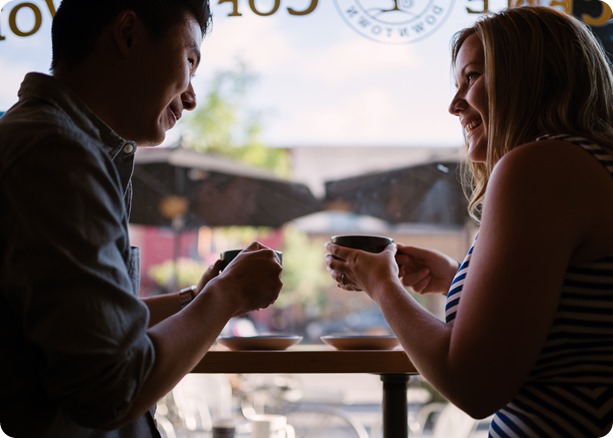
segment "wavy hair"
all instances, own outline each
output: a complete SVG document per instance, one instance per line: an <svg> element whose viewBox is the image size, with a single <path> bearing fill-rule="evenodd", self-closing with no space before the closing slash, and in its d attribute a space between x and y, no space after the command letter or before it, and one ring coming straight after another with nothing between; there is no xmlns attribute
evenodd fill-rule
<svg viewBox="0 0 613 438"><path fill-rule="evenodd" d="M610 62L602 46L586 24L574 17L549 7L539 6L521 6L481 16L474 25L455 33L451 44L452 64L454 68L459 50L468 36L476 33L484 46L486 88L488 97L489 115L487 157L485 163L474 163L469 161L465 169L465 190L469 199L469 213L479 222L483 199L493 167L504 154L522 144L533 141L541 135L563 133L581 136L613 150L613 77Z"/></svg>

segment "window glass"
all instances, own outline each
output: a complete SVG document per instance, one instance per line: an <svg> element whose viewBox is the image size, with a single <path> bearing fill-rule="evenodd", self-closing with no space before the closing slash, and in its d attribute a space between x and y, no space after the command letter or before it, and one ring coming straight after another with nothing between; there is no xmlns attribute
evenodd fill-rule
<svg viewBox="0 0 613 438"><path fill-rule="evenodd" d="M201 66L193 81L200 107L169 133L164 146L186 149L181 169L148 169L136 162L132 239L142 250L142 294L163 293L197 281L203 265L213 262L223 250L240 248L255 238L283 252L285 290L274 307L250 316L257 329L301 331L314 341L327 331L358 330L351 322L360 314L373 325L358 329L378 331L381 318L371 315L372 303L357 293L348 301L325 271L323 263L323 244L332 234L367 233L388 235L401 242L434 247L461 259L474 231L465 213L465 202L456 177L462 157L462 134L457 120L446 111L453 91L449 62L449 41L454 32L472 23L483 12L525 2L457 0L408 1L404 0L211 0L214 17L212 31L203 41ZM13 103L23 75L29 71L48 72L51 55L50 24L59 0L14 1L4 3L0 16L0 117ZM574 13L590 22L606 44L610 44L610 17L598 2L573 2ZM441 298L425 304L440 313ZM559 3L541 0L540 4L560 8ZM138 150L143 157L153 151Z"/></svg>

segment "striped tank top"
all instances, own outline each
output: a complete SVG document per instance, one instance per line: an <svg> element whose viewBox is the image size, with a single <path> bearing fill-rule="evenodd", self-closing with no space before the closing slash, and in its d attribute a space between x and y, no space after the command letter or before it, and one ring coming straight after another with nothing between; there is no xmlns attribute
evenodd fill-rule
<svg viewBox="0 0 613 438"><path fill-rule="evenodd" d="M613 255L581 266L569 266L562 287L559 305L551 328L537 362L515 397L494 416L489 429L489 437L497 438L512 437L541 438L567 437L572 438L602 437L608 433L613 422ZM474 246L474 242L454 278L447 296L445 314L447 324L455 319L465 277L470 274L469 265ZM585 139L566 135L557 135L538 138L569 141L589 151L613 175L613 153Z"/></svg>

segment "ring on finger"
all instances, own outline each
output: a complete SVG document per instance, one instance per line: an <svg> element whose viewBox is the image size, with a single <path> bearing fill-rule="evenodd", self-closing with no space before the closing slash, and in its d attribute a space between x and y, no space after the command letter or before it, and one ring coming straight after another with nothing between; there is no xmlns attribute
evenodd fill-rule
<svg viewBox="0 0 613 438"><path fill-rule="evenodd" d="M341 276L341 283L343 286L347 283L345 283L346 277L345 273L342 273Z"/></svg>

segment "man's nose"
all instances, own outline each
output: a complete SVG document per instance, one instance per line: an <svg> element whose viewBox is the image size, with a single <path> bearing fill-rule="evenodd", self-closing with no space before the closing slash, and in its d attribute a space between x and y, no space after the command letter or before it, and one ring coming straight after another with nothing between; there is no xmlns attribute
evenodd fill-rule
<svg viewBox="0 0 613 438"><path fill-rule="evenodd" d="M196 97L191 81L188 88L181 96L181 98L184 109L189 110L193 110L197 107Z"/></svg>

